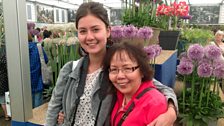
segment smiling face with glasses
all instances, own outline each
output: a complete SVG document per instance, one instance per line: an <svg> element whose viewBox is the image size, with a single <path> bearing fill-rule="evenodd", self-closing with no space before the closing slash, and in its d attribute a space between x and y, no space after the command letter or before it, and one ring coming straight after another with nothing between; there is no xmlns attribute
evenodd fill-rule
<svg viewBox="0 0 224 126"><path fill-rule="evenodd" d="M141 72L140 71L139 66L135 59L134 58L130 58L128 54L124 51L120 51L122 52L116 52L113 56L111 60L109 70L108 68L109 74L109 78L115 87L122 93L127 97L131 98L133 94L137 91L140 86L142 82L142 78L143 76Z"/></svg>

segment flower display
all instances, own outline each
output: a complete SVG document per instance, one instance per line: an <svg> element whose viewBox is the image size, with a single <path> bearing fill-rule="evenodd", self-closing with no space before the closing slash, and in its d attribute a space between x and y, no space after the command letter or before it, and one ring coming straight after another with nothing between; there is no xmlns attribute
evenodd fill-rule
<svg viewBox="0 0 224 126"><path fill-rule="evenodd" d="M166 25L168 20L172 19L172 18L169 17L173 17L173 27L175 30L177 27L178 17L190 17L189 12L189 5L184 1L180 1L179 3L175 2L171 3L170 5L164 4L165 3L159 5L157 8L156 15L160 17L164 17L160 19L164 20L162 22L162 23L165 28L165 24ZM171 29L171 22L168 27L167 25L166 28L167 29Z"/></svg>
<svg viewBox="0 0 224 126"><path fill-rule="evenodd" d="M204 54L203 47L201 45L197 44L193 45L191 45L188 50L187 54L189 58L189 59L193 60L197 60L198 61L203 58Z"/></svg>
<svg viewBox="0 0 224 126"><path fill-rule="evenodd" d="M113 42L118 42L123 39L129 39L130 41L135 38L142 39L145 41L149 40L153 36L153 32L152 28L148 27L146 27L138 28L133 25L129 25L125 26L112 26L111 29L111 38Z"/></svg>
<svg viewBox="0 0 224 126"><path fill-rule="evenodd" d="M155 71L155 65L156 57L160 55L162 49L158 44L154 44L152 45L146 46L143 48L144 50L147 54L150 61L148 62L151 64L152 68L154 68Z"/></svg>
<svg viewBox="0 0 224 126"><path fill-rule="evenodd" d="M217 47L213 45L208 45L204 47L198 44L194 44L188 47L188 51L181 55L180 63L177 67L177 72L183 76L184 89L182 91L182 95L178 98L178 102L180 110L180 118L184 123L188 123L187 125L191 126L196 125L208 125L208 122L212 120L217 120L217 118L224 116L224 112L222 102L219 96L219 90L218 85L219 79L224 79L224 61L221 55L221 50ZM210 89L213 87L213 90ZM186 86L189 85L191 86Z"/></svg>
<svg viewBox="0 0 224 126"><path fill-rule="evenodd" d="M153 27L162 28L160 20L157 18L156 13L156 9L158 5L163 3L163 0L131 0L130 2L126 2L125 7L123 19L122 18L123 24L127 25L131 24L137 27L149 26Z"/></svg>
<svg viewBox="0 0 224 126"><path fill-rule="evenodd" d="M145 27L140 28L137 33L138 37L139 38L145 39L143 40L149 39L153 36L153 32L152 28L144 26Z"/></svg>
<svg viewBox="0 0 224 126"><path fill-rule="evenodd" d="M137 28L133 25L126 25L128 26L123 26L123 35L122 33L123 37L127 38L131 38L131 39L135 37L137 32L138 32L138 28Z"/></svg>
<svg viewBox="0 0 224 126"><path fill-rule="evenodd" d="M121 39L122 39L123 35L123 27L121 26L114 26L112 27L111 28L111 36L112 40L116 42L117 41Z"/></svg>

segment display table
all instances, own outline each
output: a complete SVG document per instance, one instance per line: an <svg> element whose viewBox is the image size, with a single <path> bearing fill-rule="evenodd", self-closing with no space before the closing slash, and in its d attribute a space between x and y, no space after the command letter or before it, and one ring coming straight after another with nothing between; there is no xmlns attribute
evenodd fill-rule
<svg viewBox="0 0 224 126"><path fill-rule="evenodd" d="M161 83L170 87L173 88L174 84L175 84L176 70L177 55L177 51L175 50L162 50L160 55L156 58L155 67L155 79L156 79L161 82Z"/></svg>
<svg viewBox="0 0 224 126"><path fill-rule="evenodd" d="M44 126L46 117L46 113L48 105L48 103L46 103L38 107L33 109L33 118L29 119L28 122L21 122L13 121L12 119L12 126Z"/></svg>

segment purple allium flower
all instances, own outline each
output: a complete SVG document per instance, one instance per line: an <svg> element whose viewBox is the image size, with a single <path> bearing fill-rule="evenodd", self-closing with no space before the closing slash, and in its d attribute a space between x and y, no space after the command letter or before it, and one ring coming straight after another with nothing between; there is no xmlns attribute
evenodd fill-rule
<svg viewBox="0 0 224 126"><path fill-rule="evenodd" d="M179 65L177 67L177 72L182 75L188 75L192 73L193 72L193 68L194 66L192 62L183 62L181 61Z"/></svg>
<svg viewBox="0 0 224 126"><path fill-rule="evenodd" d="M138 30L135 26L131 25L127 25L129 26L123 26L123 37L128 38L134 38L136 35Z"/></svg>
<svg viewBox="0 0 224 126"><path fill-rule="evenodd" d="M153 36L153 32L152 28L148 27L144 27L139 29L137 34L138 38L140 38L145 39L143 40L149 39Z"/></svg>
<svg viewBox="0 0 224 126"><path fill-rule="evenodd" d="M220 64L218 65L214 68L213 73L214 77L217 77L219 79L223 79L224 77L224 64Z"/></svg>
<svg viewBox="0 0 224 126"><path fill-rule="evenodd" d="M203 63L212 64L211 60L206 57L202 58L198 63L198 65L205 64Z"/></svg>
<svg viewBox="0 0 224 126"><path fill-rule="evenodd" d="M206 46L204 50L205 52L205 54L208 59L212 59L212 60L220 58L222 54L221 51L221 49L215 45L209 45L207 46Z"/></svg>
<svg viewBox="0 0 224 126"><path fill-rule="evenodd" d="M35 29L31 29L30 31L29 29L29 33L34 36L37 35L37 36L41 34L40 33L39 31Z"/></svg>
<svg viewBox="0 0 224 126"><path fill-rule="evenodd" d="M149 47L144 47L144 49L147 54L149 59L151 60L155 58L156 54L156 50L153 48L151 47L153 46L147 46Z"/></svg>
<svg viewBox="0 0 224 126"><path fill-rule="evenodd" d="M187 62L192 62L192 60L188 58L187 53L188 52L182 52L179 57L180 61Z"/></svg>
<svg viewBox="0 0 224 126"><path fill-rule="evenodd" d="M206 63L203 63L199 65L197 69L197 74L198 72L199 77L210 77L212 74L212 66L211 65Z"/></svg>
<svg viewBox="0 0 224 126"><path fill-rule="evenodd" d="M181 54L180 52L179 59L180 59L184 57L189 58L187 56L187 52L182 52Z"/></svg>
<svg viewBox="0 0 224 126"><path fill-rule="evenodd" d="M224 62L221 56L220 58L213 61L213 67L217 67L216 66L224 64Z"/></svg>
<svg viewBox="0 0 224 126"><path fill-rule="evenodd" d="M35 27L35 23L31 22L28 22L27 25L28 30L34 29Z"/></svg>
<svg viewBox="0 0 224 126"><path fill-rule="evenodd" d="M113 26L111 29L111 38L114 40L118 40L122 38L123 36L122 37L123 31L123 27L121 26Z"/></svg>
<svg viewBox="0 0 224 126"><path fill-rule="evenodd" d="M203 58L204 54L204 51L202 46L198 44L195 44L191 45L188 49L187 54L189 59L193 60L198 61Z"/></svg>
<svg viewBox="0 0 224 126"><path fill-rule="evenodd" d="M154 45L149 45L153 48L154 48L156 53L155 56L156 57L160 55L162 49L160 45L156 44L152 44Z"/></svg>

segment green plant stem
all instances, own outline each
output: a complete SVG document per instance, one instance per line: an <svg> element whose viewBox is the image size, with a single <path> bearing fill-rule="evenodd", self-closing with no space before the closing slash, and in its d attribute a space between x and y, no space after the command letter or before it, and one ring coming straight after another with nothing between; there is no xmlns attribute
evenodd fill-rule
<svg viewBox="0 0 224 126"><path fill-rule="evenodd" d="M206 103L206 107L208 107L209 98L210 96L210 92L211 82L209 80L208 86L209 84L207 92L206 95L207 93Z"/></svg>
<svg viewBox="0 0 224 126"><path fill-rule="evenodd" d="M177 21L178 19L176 15L174 18L174 25L173 29L176 30L177 28Z"/></svg>
<svg viewBox="0 0 224 126"><path fill-rule="evenodd" d="M132 13L135 17L135 0L133 0L132 7L133 11L132 9Z"/></svg>
<svg viewBox="0 0 224 126"><path fill-rule="evenodd" d="M203 82L202 82L200 94L199 101L199 106L198 104L200 110L201 108L202 99L203 95L203 92L205 80L205 78L203 78Z"/></svg>
<svg viewBox="0 0 224 126"><path fill-rule="evenodd" d="M214 81L213 93L215 93L216 85L216 77Z"/></svg>
<svg viewBox="0 0 224 126"><path fill-rule="evenodd" d="M217 85L217 78L215 82L216 83L217 91L217 95L219 95L219 81Z"/></svg>
<svg viewBox="0 0 224 126"><path fill-rule="evenodd" d="M195 84L195 80L194 75L195 77L195 71L193 71L191 85L191 95L190 106L193 107L194 95Z"/></svg>
<svg viewBox="0 0 224 126"><path fill-rule="evenodd" d="M185 102L186 88L186 76L184 76L183 85L183 93L182 91L183 95L183 114L185 110Z"/></svg>

